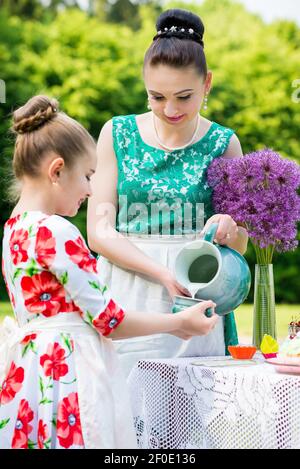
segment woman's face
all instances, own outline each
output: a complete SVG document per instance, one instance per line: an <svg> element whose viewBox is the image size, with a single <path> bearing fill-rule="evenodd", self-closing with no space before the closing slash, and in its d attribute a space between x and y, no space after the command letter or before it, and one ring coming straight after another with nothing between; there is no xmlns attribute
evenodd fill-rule
<svg viewBox="0 0 300 469"><path fill-rule="evenodd" d="M150 103L153 113L160 119L171 125L182 126L186 123L193 120L200 111L205 94L209 91L211 82L211 72L208 73L206 79L197 72L194 66L180 69L160 64L156 66L146 65L144 72L144 80Z"/></svg>

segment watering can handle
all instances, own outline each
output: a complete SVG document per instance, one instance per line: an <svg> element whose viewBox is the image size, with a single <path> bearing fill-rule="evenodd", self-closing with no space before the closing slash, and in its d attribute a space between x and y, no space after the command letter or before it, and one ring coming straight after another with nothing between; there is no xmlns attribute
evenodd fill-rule
<svg viewBox="0 0 300 469"><path fill-rule="evenodd" d="M215 238L216 232L218 228L218 224L216 223L212 223L208 228L204 235L203 239L206 241L213 243L213 242Z"/></svg>
<svg viewBox="0 0 300 469"><path fill-rule="evenodd" d="M212 317L213 313L211 308L207 308L209 309L206 309L205 314L205 316L209 318Z"/></svg>

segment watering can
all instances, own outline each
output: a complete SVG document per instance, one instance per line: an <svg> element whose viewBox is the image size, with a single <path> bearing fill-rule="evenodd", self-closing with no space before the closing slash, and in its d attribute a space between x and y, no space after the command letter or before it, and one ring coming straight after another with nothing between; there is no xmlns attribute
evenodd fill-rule
<svg viewBox="0 0 300 469"><path fill-rule="evenodd" d="M176 312L201 300L212 300L216 305L215 312L221 316L228 314L244 302L249 292L251 283L251 276L248 264L243 256L235 250L226 246L222 246L214 242L218 224L214 223L209 226L202 239L195 240L185 245L179 252L175 260L174 271L177 281L187 288L192 293L192 298L186 297L176 297L173 306L172 312ZM207 310L205 315L210 316L212 312Z"/></svg>

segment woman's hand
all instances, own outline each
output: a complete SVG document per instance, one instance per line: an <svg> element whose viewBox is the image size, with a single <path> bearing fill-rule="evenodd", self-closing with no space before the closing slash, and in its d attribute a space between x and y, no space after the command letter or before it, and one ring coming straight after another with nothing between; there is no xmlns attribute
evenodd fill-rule
<svg viewBox="0 0 300 469"><path fill-rule="evenodd" d="M159 279L162 284L168 291L173 301L176 295L182 296L186 296L190 297L192 296L188 289L186 288L177 281L171 272L167 269L162 273L162 274Z"/></svg>
<svg viewBox="0 0 300 469"><path fill-rule="evenodd" d="M218 228L215 236L215 240L218 244L223 245L234 244L237 239L238 235L238 231L239 229L236 222L232 218L230 215L224 214L216 214L208 219L201 233L202 234L207 231L209 226L213 223L218 223Z"/></svg>
<svg viewBox="0 0 300 469"><path fill-rule="evenodd" d="M218 320L218 315L213 311L216 305L212 300L208 300L192 306L176 314L180 317L182 321L180 329L175 330L172 334L184 339L188 339L193 336L202 335L207 335L212 331L216 324ZM211 308L213 312L212 316L208 318L204 315L207 308Z"/></svg>

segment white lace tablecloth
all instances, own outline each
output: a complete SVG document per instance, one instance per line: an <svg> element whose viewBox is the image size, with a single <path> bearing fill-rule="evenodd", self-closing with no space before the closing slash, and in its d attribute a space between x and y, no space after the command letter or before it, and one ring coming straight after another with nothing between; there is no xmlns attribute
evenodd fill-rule
<svg viewBox="0 0 300 469"><path fill-rule="evenodd" d="M211 448L300 448L300 375L282 374L277 373L272 365L266 364L258 353L255 357L257 364L250 366L216 367L193 365L193 362L201 362L201 357L152 360L140 360L131 373L128 380L139 448L170 448L174 449Z"/></svg>

